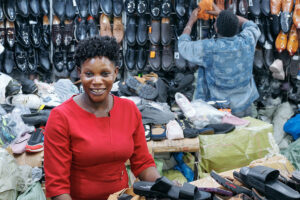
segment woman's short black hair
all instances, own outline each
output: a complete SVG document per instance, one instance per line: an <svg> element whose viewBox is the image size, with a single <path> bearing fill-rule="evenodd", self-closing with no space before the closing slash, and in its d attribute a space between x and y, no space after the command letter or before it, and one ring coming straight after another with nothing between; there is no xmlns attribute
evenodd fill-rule
<svg viewBox="0 0 300 200"><path fill-rule="evenodd" d="M225 37L231 37L237 34L237 33L239 29L239 21L236 15L232 13L233 12L226 10L222 10L224 11L221 11L217 18L216 24L217 28L217 33Z"/></svg>
<svg viewBox="0 0 300 200"><path fill-rule="evenodd" d="M77 45L75 52L75 60L77 67L81 67L82 64L87 60L91 58L98 57L102 57L102 56L106 57L117 65L119 61L119 48L120 48L115 38L106 36L102 37L98 37L88 38L79 42Z"/></svg>

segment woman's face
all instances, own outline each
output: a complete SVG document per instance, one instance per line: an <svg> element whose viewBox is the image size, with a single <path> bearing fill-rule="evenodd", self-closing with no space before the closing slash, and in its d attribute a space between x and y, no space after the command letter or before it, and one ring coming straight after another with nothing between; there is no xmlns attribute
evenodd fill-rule
<svg viewBox="0 0 300 200"><path fill-rule="evenodd" d="M111 61L106 57L95 57L85 61L81 66L80 74L80 78L82 83L83 88L85 92L88 96L91 101L97 103L101 102L107 99L109 94L118 72L118 67L117 69L112 61Z"/></svg>

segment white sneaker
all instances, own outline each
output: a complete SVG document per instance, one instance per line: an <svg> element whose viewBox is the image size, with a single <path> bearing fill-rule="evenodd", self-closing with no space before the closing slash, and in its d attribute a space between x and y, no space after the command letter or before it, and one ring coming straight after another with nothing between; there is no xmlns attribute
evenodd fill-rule
<svg viewBox="0 0 300 200"><path fill-rule="evenodd" d="M195 121L196 119L196 111L189 100L181 93L177 92L175 95L175 100L178 105L183 112L185 116L191 120L191 121Z"/></svg>
<svg viewBox="0 0 300 200"><path fill-rule="evenodd" d="M38 96L34 94L18 94L16 95L10 96L6 98L6 103L12 105L16 106L19 105L24 105L26 107L33 109L39 109L42 104L43 104L42 101L39 96Z"/></svg>
<svg viewBox="0 0 300 200"><path fill-rule="evenodd" d="M6 87L8 84L12 79L11 77L5 74L0 72L0 104L5 104L5 97L6 99L5 95Z"/></svg>
<svg viewBox="0 0 300 200"><path fill-rule="evenodd" d="M172 140L176 139L180 139L184 138L184 136L182 128L176 120L171 120L171 122L170 120L166 126L166 133L167 139Z"/></svg>
<svg viewBox="0 0 300 200"><path fill-rule="evenodd" d="M284 74L283 66L283 62L279 59L277 59L270 65L269 70L274 73L281 73L283 72Z"/></svg>

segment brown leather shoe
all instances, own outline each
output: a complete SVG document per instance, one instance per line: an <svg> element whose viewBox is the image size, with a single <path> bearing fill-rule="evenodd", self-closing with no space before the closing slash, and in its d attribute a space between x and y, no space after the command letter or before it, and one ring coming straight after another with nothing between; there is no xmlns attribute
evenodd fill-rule
<svg viewBox="0 0 300 200"><path fill-rule="evenodd" d="M161 53L158 45L151 45L149 55L149 63L152 69L152 70L157 71L159 71L161 68Z"/></svg>
<svg viewBox="0 0 300 200"><path fill-rule="evenodd" d="M112 37L112 34L110 21L109 17L103 13L101 15L99 25L100 23L100 36L107 36Z"/></svg>
<svg viewBox="0 0 300 200"><path fill-rule="evenodd" d="M278 52L280 53L286 49L287 43L287 34L282 31L278 34L278 35L276 39L275 45Z"/></svg>
<svg viewBox="0 0 300 200"><path fill-rule="evenodd" d="M292 11L294 0L282 0L282 11L285 12L289 12L290 13Z"/></svg>
<svg viewBox="0 0 300 200"><path fill-rule="evenodd" d="M292 56L297 52L298 48L298 37L296 28L294 24L293 24L291 29L289 33L289 37L287 45L287 49L290 55Z"/></svg>
<svg viewBox="0 0 300 200"><path fill-rule="evenodd" d="M294 11L293 16L293 22L298 30L299 28L300 30L300 0L296 0Z"/></svg>
<svg viewBox="0 0 300 200"><path fill-rule="evenodd" d="M282 0L270 0L270 4L271 14L273 15L277 15L279 14L281 10Z"/></svg>
<svg viewBox="0 0 300 200"><path fill-rule="evenodd" d="M119 42L119 45L122 41L124 36L124 27L122 23L122 17L114 17L113 22L113 37L115 37L118 44Z"/></svg>

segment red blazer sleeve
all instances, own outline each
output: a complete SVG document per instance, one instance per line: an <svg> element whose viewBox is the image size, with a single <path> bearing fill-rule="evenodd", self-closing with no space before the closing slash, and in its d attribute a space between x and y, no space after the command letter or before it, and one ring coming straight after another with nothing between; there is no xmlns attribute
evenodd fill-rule
<svg viewBox="0 0 300 200"><path fill-rule="evenodd" d="M136 177L144 170L149 167L155 166L155 163L153 158L148 149L146 140L145 136L145 132L142 121L142 117L140 112L136 106L137 105L134 105L137 118L136 123L136 127L135 131L133 135L134 147L134 151L130 159L130 162L131 170Z"/></svg>
<svg viewBox="0 0 300 200"><path fill-rule="evenodd" d="M45 129L44 144L44 166L46 186L46 196L51 197L66 193L70 195L70 169L72 157L72 154L70 150L70 138L68 132L68 126L67 121L63 115L57 109L53 109L50 115Z"/></svg>

